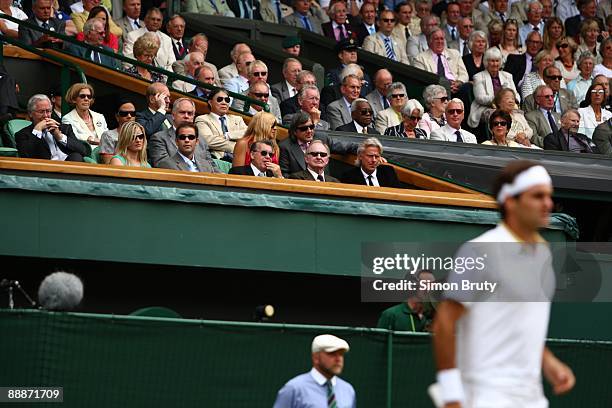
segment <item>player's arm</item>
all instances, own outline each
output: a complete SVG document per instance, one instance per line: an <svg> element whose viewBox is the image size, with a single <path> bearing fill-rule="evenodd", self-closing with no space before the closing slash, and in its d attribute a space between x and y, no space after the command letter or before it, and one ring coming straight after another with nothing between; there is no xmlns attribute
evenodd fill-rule
<svg viewBox="0 0 612 408"><path fill-rule="evenodd" d="M543 353L542 366L543 373L548 382L552 385L554 393L557 395L563 394L569 392L574 387L576 379L570 367L557 358L546 346Z"/></svg>
<svg viewBox="0 0 612 408"><path fill-rule="evenodd" d="M455 339L456 323L463 315L466 311L465 307L456 301L450 300L446 300L441 303L437 309L435 318L433 324L433 342L434 356L438 372L437 379L442 391L442 398L446 403L445 408L457 408L461 407L460 402L464 399L462 386L459 372L456 367L455 356Z"/></svg>

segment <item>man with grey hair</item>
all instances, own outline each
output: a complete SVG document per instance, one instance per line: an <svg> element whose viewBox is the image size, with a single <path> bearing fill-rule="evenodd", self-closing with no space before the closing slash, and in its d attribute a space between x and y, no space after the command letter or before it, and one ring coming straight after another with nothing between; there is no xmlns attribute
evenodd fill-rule
<svg viewBox="0 0 612 408"><path fill-rule="evenodd" d="M351 122L351 103L359 97L361 90L361 80L355 75L351 74L343 77L341 88L342 97L328 105L327 112L328 121L331 129L336 129L341 126L350 122Z"/></svg>
<svg viewBox="0 0 612 408"><path fill-rule="evenodd" d="M541 3L537 0L529 0L526 6L527 22L519 29L519 33L520 39L522 44L525 44L527 37L530 32L535 31L544 34L544 22L542 18L542 14L543 8Z"/></svg>
<svg viewBox="0 0 612 408"><path fill-rule="evenodd" d="M282 70L283 80L275 84L271 85L271 90L272 94L278 101L280 103L296 95L299 90L297 87L297 76L302 70L302 65L298 59L294 58L286 58L283 64Z"/></svg>
<svg viewBox="0 0 612 408"><path fill-rule="evenodd" d="M261 81L256 81L251 83L250 84L249 89L245 92L243 94L251 98L268 104L270 110L269 112L274 115L279 123L282 121L280 109L277 100L271 95L269 83ZM231 107L238 111L243 112L244 108L244 101L234 97ZM251 104L248 113L252 115L256 114L258 112L263 110L263 107L255 104Z"/></svg>
<svg viewBox="0 0 612 408"><path fill-rule="evenodd" d="M557 66L550 66L544 69L544 82L553 90L554 100L553 110L560 113L572 108L574 109L578 108L578 106L575 95L566 89L561 88L561 84L563 80L560 70ZM537 109L534 98L534 93L525 97L524 104L524 111L527 112Z"/></svg>
<svg viewBox="0 0 612 408"><path fill-rule="evenodd" d="M182 59L185 63L185 71L184 76L189 77L187 78L195 79L195 71L204 66L204 57L202 53L198 51L193 52L189 53ZM189 93L193 91L196 87L194 84L181 80L177 80L172 83L172 87L183 92Z"/></svg>
<svg viewBox="0 0 612 408"><path fill-rule="evenodd" d="M344 183L382 187L389 187L400 188L401 186L398 178L393 167L389 165L382 165L381 162L383 150L383 146L377 138L371 137L363 141L360 145L357 151L357 167L352 168L343 175L340 180Z"/></svg>
<svg viewBox="0 0 612 408"><path fill-rule="evenodd" d="M534 96L538 108L524 114L528 124L533 130L533 134L531 142L540 147L544 147L543 142L545 137L551 133L557 133L560 121L560 114L553 110L554 104L554 92L548 85L540 85L535 89Z"/></svg>
<svg viewBox="0 0 612 408"><path fill-rule="evenodd" d="M237 93L241 93L247 90L249 85L249 78L251 66L256 60L252 53L241 53L237 58L238 76L235 77L224 82L223 87L229 91ZM259 62L262 64L264 63L261 61ZM267 75L267 68L266 71L266 77Z"/></svg>
<svg viewBox="0 0 612 408"><path fill-rule="evenodd" d="M26 20L27 23L65 35L66 21L58 19L53 16L53 0L32 0L32 16ZM18 30L18 39L27 45L31 45L35 47L44 48L52 47L57 48L61 47L63 40L43 33L37 30L31 29L25 26L21 26Z"/></svg>
<svg viewBox="0 0 612 408"><path fill-rule="evenodd" d="M303 86L308 85L316 86L317 83L316 78L312 72L307 70L303 70L297 75L296 82L296 87L297 93L292 97L285 100L280 103L280 106L282 117L284 117L289 114L293 114L300 110L300 106L298 102L298 97L299 93Z"/></svg>
<svg viewBox="0 0 612 408"><path fill-rule="evenodd" d="M321 90L321 106L323 110L326 110L328 105L342 97L343 95L341 90L342 82L347 75L354 75L359 78L361 85L360 96L363 97L368 93L370 88L369 77L366 79L363 68L359 65L355 63L347 63L339 72L337 78L337 82L331 82ZM336 81L328 75L326 80Z"/></svg>
<svg viewBox="0 0 612 408"><path fill-rule="evenodd" d="M66 52L81 58L92 62L97 65L102 65L112 69L117 69L119 65L115 59L96 50L77 45L68 42L65 47ZM83 28L84 38L83 42L95 48L102 49L110 53L114 54L114 50L104 45L103 44L105 36L105 23L100 19L95 18L86 21Z"/></svg>
<svg viewBox="0 0 612 408"><path fill-rule="evenodd" d="M173 127L169 128L156 133L150 137L147 149L149 160L153 167L158 167L160 162L167 157L172 157L177 153L178 149L176 142L176 128L184 123L193 124L195 115L195 104L190 98L179 98L173 102L172 111ZM220 172L213 160L206 142L203 138L198 143L195 150L195 157L200 171L216 173Z"/></svg>
<svg viewBox="0 0 612 408"><path fill-rule="evenodd" d="M300 112L304 112L309 115L317 130L330 130L330 125L324 118L323 114L319 108L320 104L320 96L318 88L313 85L304 85L298 95L298 101L300 108L296 113L290 114L283 116L283 124L288 127L295 115Z"/></svg>
<svg viewBox="0 0 612 408"><path fill-rule="evenodd" d="M32 123L15 134L15 139L19 157L63 161L83 161L83 157L88 155L88 148L75 137L71 125L59 123L51 118L53 107L49 98L42 94L35 94L28 100L27 109Z"/></svg>
<svg viewBox="0 0 612 408"><path fill-rule="evenodd" d="M294 173L288 177L292 179L307 180L322 182L330 182L339 183L339 180L325 173L330 157L330 149L322 140L313 140L309 145L305 153L306 170Z"/></svg>
<svg viewBox="0 0 612 408"><path fill-rule="evenodd" d="M454 98L448 102L445 112L447 123L443 126L433 131L430 136L431 140L437 140L450 142L477 143L477 139L475 135L461 128L461 124L464 118L464 105L462 99Z"/></svg>
<svg viewBox="0 0 612 408"><path fill-rule="evenodd" d="M237 67L237 59L240 54L245 53L251 53L251 49L246 43L242 43L235 44L230 52L231 63L219 69L218 74L223 84L226 81L239 75Z"/></svg>
<svg viewBox="0 0 612 408"><path fill-rule="evenodd" d="M330 17L330 21L322 24L321 26L324 36L333 40L337 43L345 39L352 38L352 33L353 29L347 18L347 4L341 1L333 4L329 7L328 12Z"/></svg>
<svg viewBox="0 0 612 408"><path fill-rule="evenodd" d="M373 111L367 99L363 98L356 98L351 104L351 113L352 121L337 128L336 131L348 132L366 134L379 134L372 125L373 121Z"/></svg>
<svg viewBox="0 0 612 408"><path fill-rule="evenodd" d="M578 132L580 121L580 113L575 109L569 109L561 115L561 126L557 131L549 134L544 138L544 150L554 150L579 153L598 153L597 148L587 136Z"/></svg>
<svg viewBox="0 0 612 408"><path fill-rule="evenodd" d="M460 19L457 25L459 34L456 40L449 43L448 47L459 51L459 54L463 56L471 53L469 46L469 38L474 29L474 23L470 17L465 17Z"/></svg>

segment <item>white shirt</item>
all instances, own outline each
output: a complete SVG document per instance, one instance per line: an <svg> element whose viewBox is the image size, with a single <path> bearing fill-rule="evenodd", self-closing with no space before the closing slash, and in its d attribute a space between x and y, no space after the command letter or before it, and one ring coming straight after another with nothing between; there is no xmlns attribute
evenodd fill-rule
<svg viewBox="0 0 612 408"><path fill-rule="evenodd" d="M319 173L318 173L314 171L308 167L307 169L309 172L313 177L315 181L319 181L318 179ZM321 175L323 178L323 182L325 181L325 177L323 173L321 173Z"/></svg>
<svg viewBox="0 0 612 408"><path fill-rule="evenodd" d="M143 26L143 22L142 22L138 19L133 19L129 17L127 17L128 20L134 31L142 27ZM139 25L137 27L136 23L137 21Z"/></svg>
<svg viewBox="0 0 612 408"><path fill-rule="evenodd" d="M594 110L589 106L583 108L579 108L578 111L580 115L580 122L579 126L578 133L582 133L586 135L591 140L596 127L607 120L612 117L612 113L606 109L602 108L601 111L601 121L597 121L596 119Z"/></svg>
<svg viewBox="0 0 612 408"><path fill-rule="evenodd" d="M478 143L475 135L463 129L457 129L453 128L450 125L446 124L439 128L431 131L430 140L437 140L453 142L457 142L457 137L456 132L459 130L461 136L464 143Z"/></svg>
<svg viewBox="0 0 612 408"><path fill-rule="evenodd" d="M365 180L365 184L369 186L370 185L368 182L368 177L372 176L371 177L372 183L375 187L376 186L380 187L380 185L377 179L376 173L377 175L377 171L375 168L374 172L370 175L363 171L363 168L360 167L361 172Z"/></svg>
<svg viewBox="0 0 612 408"><path fill-rule="evenodd" d="M364 127L360 125L360 124L355 121L353 121L354 124L356 128L357 133L363 133L363 131Z"/></svg>
<svg viewBox="0 0 612 408"><path fill-rule="evenodd" d="M253 163L250 163L251 168L255 176L257 176L261 177L260 174L263 174L263 176L267 177L267 176L265 172L261 172L258 168L253 165Z"/></svg>
<svg viewBox="0 0 612 408"><path fill-rule="evenodd" d="M293 86L287 81L285 81L287 87L289 92L290 97L296 96L297 92L294 86Z"/></svg>
<svg viewBox="0 0 612 408"><path fill-rule="evenodd" d="M178 152L180 156L187 165L189 167L189 171L192 172L197 172L199 171L197 166L195 162L195 156L194 159L191 159L185 156L179 151L180 152Z"/></svg>
<svg viewBox="0 0 612 408"><path fill-rule="evenodd" d="M27 20L28 18L27 14L20 9L16 7L12 6L10 6L11 13L13 18L21 20ZM3 20L5 24L7 29L12 30L18 31L19 27L19 25L18 24L8 20L9 19L5 19ZM5 14L4 12L0 10L0 14Z"/></svg>
<svg viewBox="0 0 612 408"><path fill-rule="evenodd" d="M46 141L49 147L51 155L51 160L64 161L68 156L57 146L57 142L54 136L50 132L46 131L42 132L35 129L33 129L32 134L38 138ZM62 133L62 137L59 142L65 146L67 143L67 136Z"/></svg>

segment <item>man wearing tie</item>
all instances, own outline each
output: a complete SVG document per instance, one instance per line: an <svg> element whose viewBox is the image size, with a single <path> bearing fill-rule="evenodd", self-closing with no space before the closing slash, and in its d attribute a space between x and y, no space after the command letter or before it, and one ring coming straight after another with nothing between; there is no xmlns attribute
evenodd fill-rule
<svg viewBox="0 0 612 408"><path fill-rule="evenodd" d="M330 7L329 12L332 21L322 24L322 29L325 36L337 42L347 39L352 37L352 29L348 23L347 16L347 8L345 3L341 1L335 3Z"/></svg>
<svg viewBox="0 0 612 408"><path fill-rule="evenodd" d="M148 86L145 94L148 104L147 108L136 113L136 122L140 123L145 128L145 134L147 138L158 132L172 127L172 117L166 113L170 106L170 95L167 85L157 82Z"/></svg>
<svg viewBox="0 0 612 408"><path fill-rule="evenodd" d="M320 140L313 140L308 147L305 154L306 170L305 170L291 174L289 178L293 179L306 180L321 182L330 182L339 183L339 180L326 173L326 168L329 162L330 154L330 149L325 143Z"/></svg>
<svg viewBox="0 0 612 408"><path fill-rule="evenodd" d="M117 60L96 50L70 43L65 46L66 52L79 57L90 61L97 65L102 65L112 69L117 69L118 65ZM83 28L84 36L84 43L96 48L105 50L113 54L115 53L111 48L103 45L105 34L105 27L104 22L100 19L92 19L87 20Z"/></svg>
<svg viewBox="0 0 612 408"><path fill-rule="evenodd" d="M467 17L461 19L458 25L459 31L459 36L457 41L448 44L448 47L457 50L462 56L470 54L472 52L469 48L469 38L474 29L474 25L471 18Z"/></svg>
<svg viewBox="0 0 612 408"><path fill-rule="evenodd" d="M411 4L407 2L400 2L395 8L395 14L398 21L396 25L393 30L392 35L404 49L406 49L407 41L413 34L410 29L413 9Z"/></svg>
<svg viewBox="0 0 612 408"><path fill-rule="evenodd" d="M145 24L140 20L141 8L141 0L124 0L123 4L124 16L117 20L117 25L122 29L122 33L123 41L125 42L127 38L128 33L140 29Z"/></svg>
<svg viewBox="0 0 612 408"><path fill-rule="evenodd" d="M366 98L369 102L374 112L374 118L376 117L377 113L385 109L389 108L390 104L386 97L389 87L393 82L393 78L391 72L386 69L380 69L375 73L374 82L375 89L366 96Z"/></svg>
<svg viewBox="0 0 612 408"><path fill-rule="evenodd" d="M379 31L375 34L366 37L363 43L363 49L387 58L394 61L406 64L409 63L406 51L406 47L401 45L391 36L396 23L395 14L389 10L385 10L380 13L380 17L378 21L378 25Z"/></svg>
<svg viewBox="0 0 612 408"><path fill-rule="evenodd" d="M178 126L176 130L176 139L177 151L173 156L169 156L163 159L158 163L158 167L162 168L193 172L201 172L206 167L199 163L195 155L195 152L199 142L199 137L197 129L192 123L185 123Z"/></svg>
<svg viewBox="0 0 612 408"><path fill-rule="evenodd" d="M167 24L167 32L170 37L172 42L172 46L176 60L178 61L184 58L189 52L189 51L184 42L185 21L180 15L175 15L171 17Z"/></svg>
<svg viewBox="0 0 612 408"><path fill-rule="evenodd" d="M454 98L448 102L445 112L447 123L443 126L431 132L430 139L450 142L467 143L477 143L477 139L475 135L461 128L461 124L464 118L464 105L462 99Z"/></svg>
<svg viewBox="0 0 612 408"><path fill-rule="evenodd" d="M370 35L375 34L377 30L376 23L376 9L374 5L375 4L364 2L360 10L361 24L357 25L354 31L355 31L357 35L357 40L358 46L361 46L366 37Z"/></svg>
<svg viewBox="0 0 612 408"><path fill-rule="evenodd" d="M53 2L50 0L38 0L33 2L32 9L33 17L29 18L26 22L54 32L60 33L65 35L65 21L56 19L52 15L53 10L52 6ZM22 25L18 31L18 37L20 41L28 45L40 48L51 47L60 47L64 40L62 40L43 33L39 31L30 29Z"/></svg>
<svg viewBox="0 0 612 408"><path fill-rule="evenodd" d="M268 140L254 142L250 147L251 161L249 165L233 167L230 169L229 174L244 175L263 177L283 178L280 166L272 161L275 153L272 142Z"/></svg>
<svg viewBox="0 0 612 408"><path fill-rule="evenodd" d="M190 0L185 3L185 12L192 13L197 13L211 15L218 15L230 17L235 17L235 14L231 10L225 0Z"/></svg>
<svg viewBox="0 0 612 408"><path fill-rule="evenodd" d="M321 20L310 12L310 0L293 0L294 13L282 19L284 24L300 28L319 34L324 35L320 24L322 24Z"/></svg>
<svg viewBox="0 0 612 408"><path fill-rule="evenodd" d="M532 129L534 133L531 140L532 143L540 147L544 148L544 138L551 133L557 134L559 128L560 114L554 111L554 92L548 85L539 85L534 92L535 99L538 109L526 113L525 118Z"/></svg>
<svg viewBox="0 0 612 408"><path fill-rule="evenodd" d="M528 36L532 31L538 32L543 36L544 22L542 19L542 5L537 1L533 1L527 4L527 14L528 22L522 26L519 30L519 34L522 44L525 44Z"/></svg>
<svg viewBox="0 0 612 408"><path fill-rule="evenodd" d="M383 149L382 145L377 138L372 137L365 140L360 144L357 153L358 157L357 166L345 173L341 179L343 183L364 185L382 187L389 187L400 188L401 186L394 169L388 165L381 165Z"/></svg>
<svg viewBox="0 0 612 408"><path fill-rule="evenodd" d="M350 132L364 134L380 134L372 127L373 117L373 111L367 99L361 98L356 98L351 105L351 113L352 121L344 125L337 127L336 131Z"/></svg>
<svg viewBox="0 0 612 408"><path fill-rule="evenodd" d="M460 11L460 7L458 3L453 2L448 5L447 10L447 16L445 36L447 43L456 42L459 36L458 24L461 16Z"/></svg>

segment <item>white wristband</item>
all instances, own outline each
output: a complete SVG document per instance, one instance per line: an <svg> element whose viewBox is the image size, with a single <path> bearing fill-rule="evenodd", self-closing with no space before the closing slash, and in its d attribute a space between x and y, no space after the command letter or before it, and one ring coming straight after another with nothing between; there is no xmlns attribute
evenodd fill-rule
<svg viewBox="0 0 612 408"><path fill-rule="evenodd" d="M437 381L441 388L442 398L445 403L455 402L464 403L465 397L459 369L454 368L439 371L437 374Z"/></svg>

